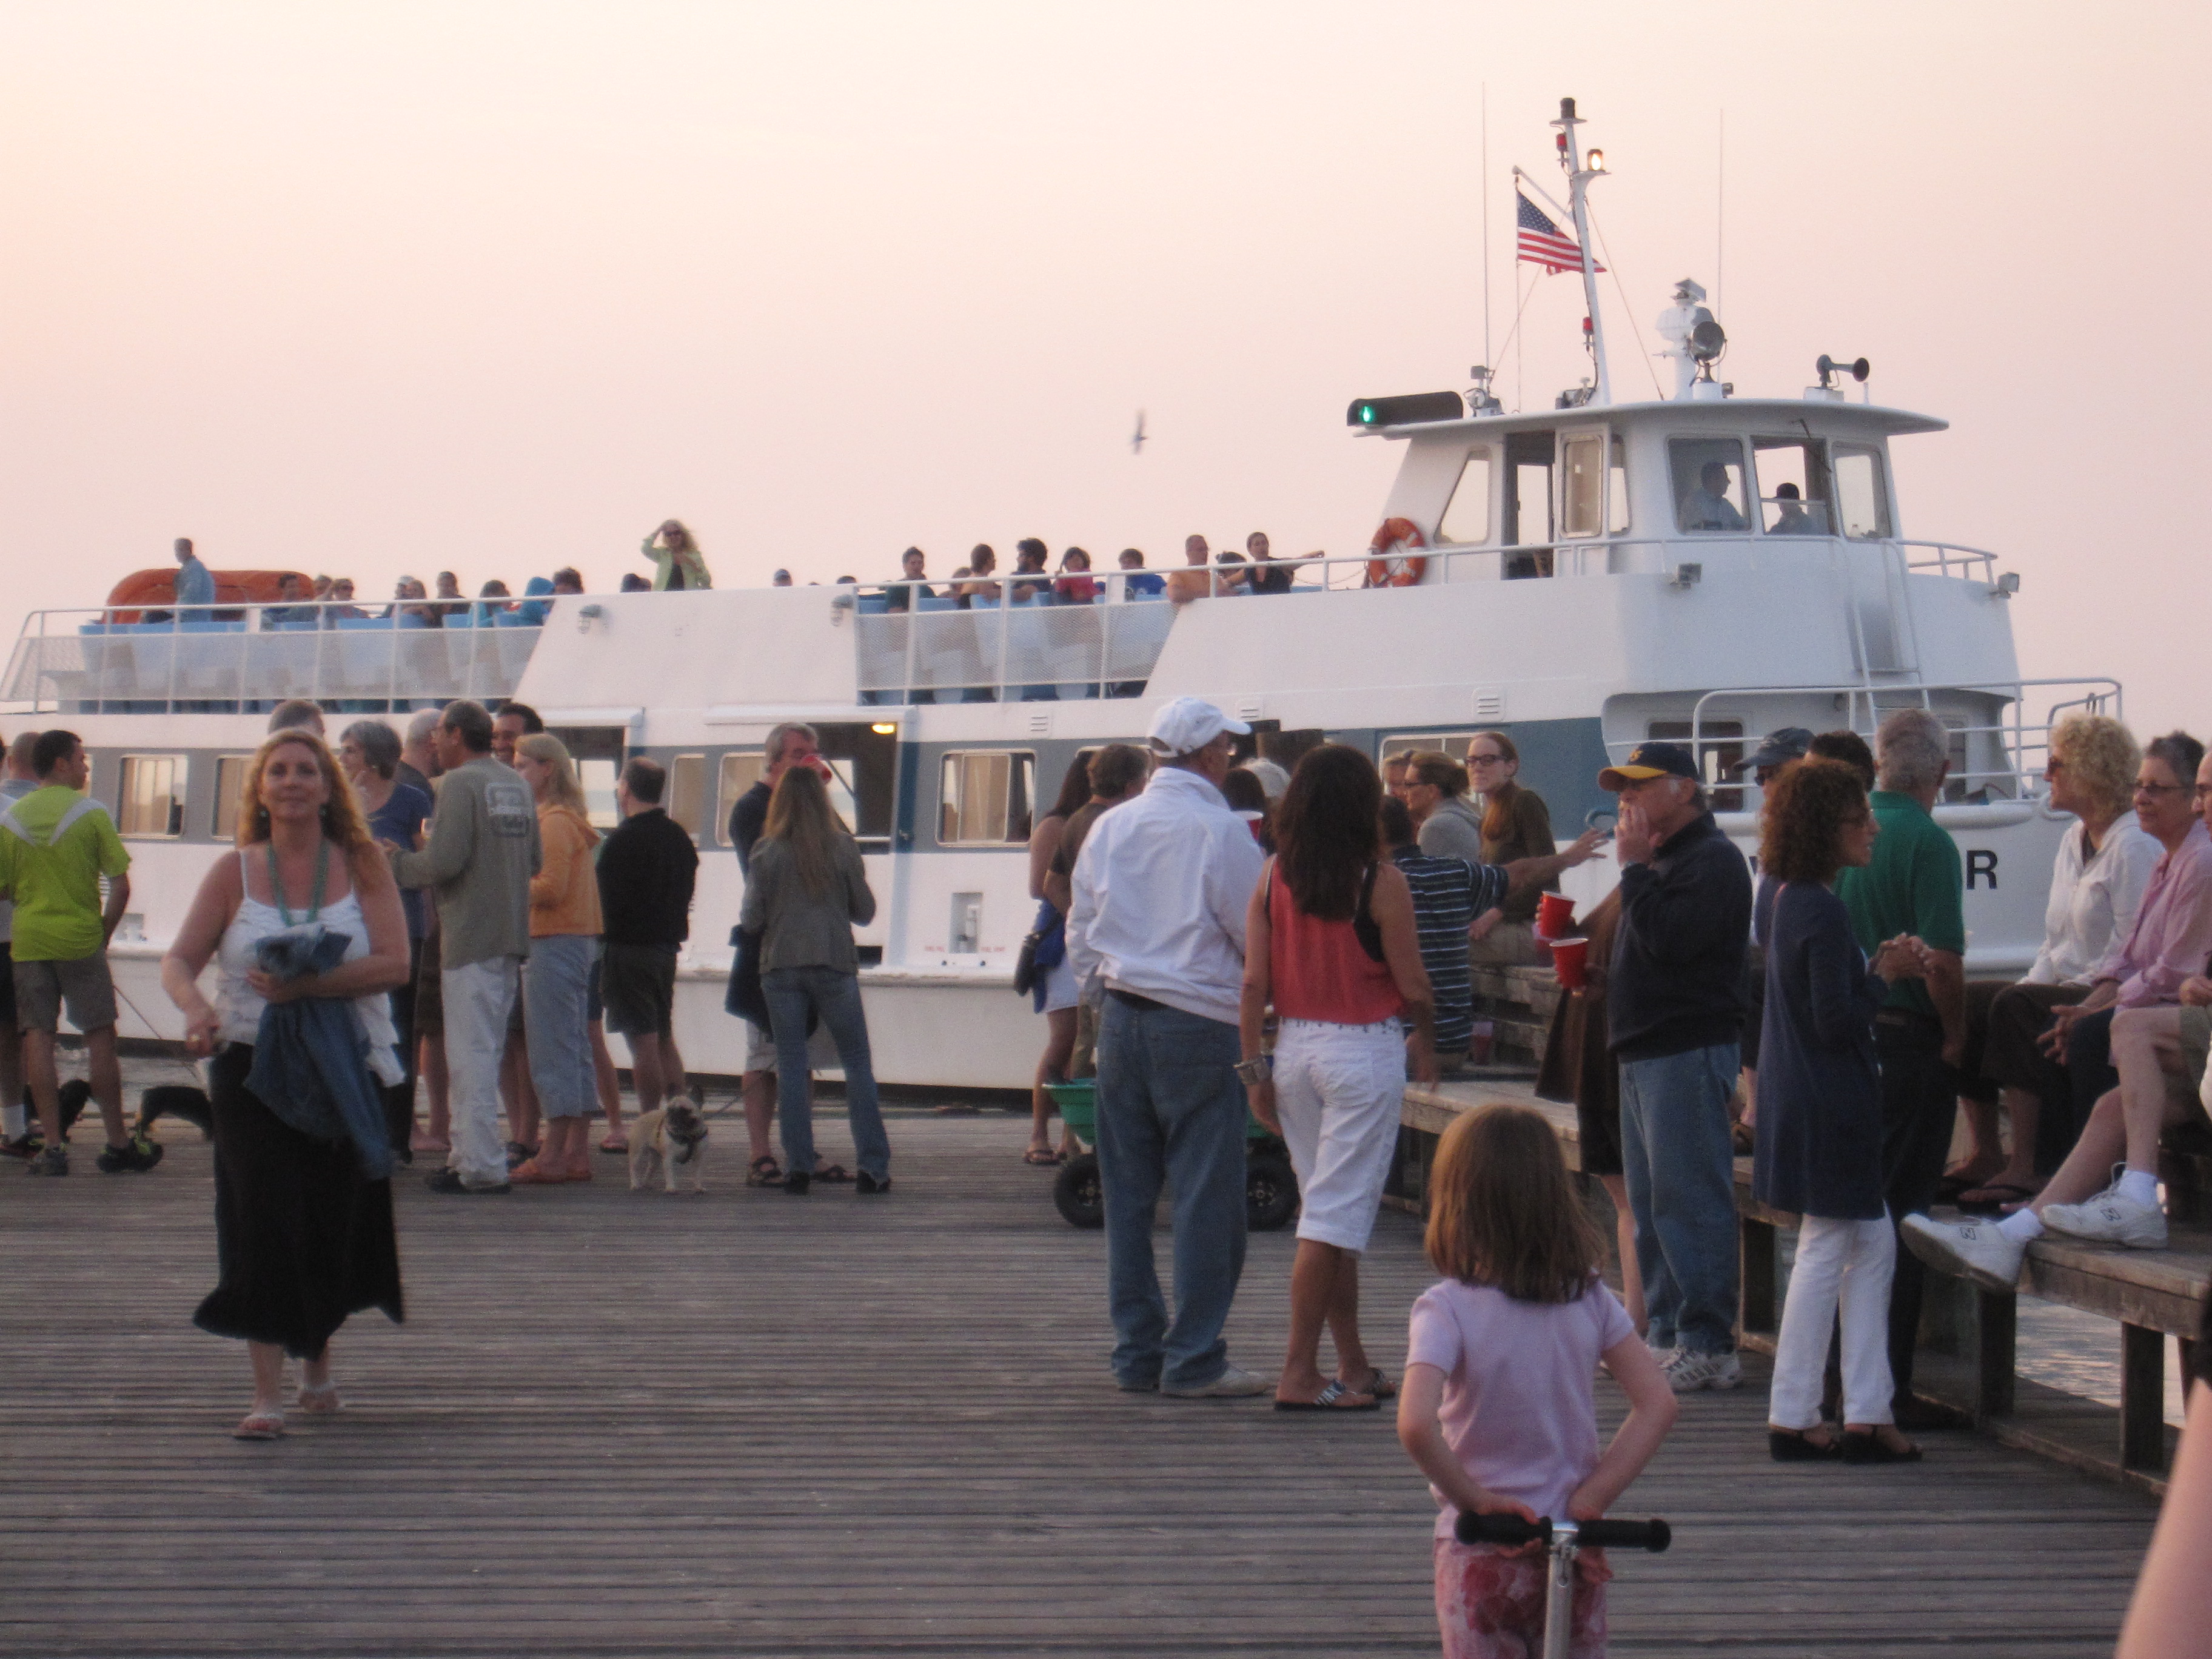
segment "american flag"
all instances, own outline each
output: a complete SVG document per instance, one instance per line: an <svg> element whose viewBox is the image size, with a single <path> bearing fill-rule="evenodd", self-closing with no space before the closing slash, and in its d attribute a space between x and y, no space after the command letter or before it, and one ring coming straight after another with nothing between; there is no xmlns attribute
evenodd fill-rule
<svg viewBox="0 0 2212 1659"><path fill-rule="evenodd" d="M1550 273L1582 270L1583 250L1516 187L1519 260L1536 264ZM1602 265L1593 265L1594 270L1604 270Z"/></svg>

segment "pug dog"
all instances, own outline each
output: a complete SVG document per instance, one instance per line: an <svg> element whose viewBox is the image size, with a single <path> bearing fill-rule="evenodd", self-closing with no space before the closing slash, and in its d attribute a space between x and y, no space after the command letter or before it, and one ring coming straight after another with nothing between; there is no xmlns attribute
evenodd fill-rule
<svg viewBox="0 0 2212 1659"><path fill-rule="evenodd" d="M695 1105L679 1099L663 1109L637 1116L630 1125L629 1160L631 1190L642 1190L659 1171L667 1193L678 1191L678 1170L689 1168L693 1192L703 1192L703 1174L709 1130Z"/></svg>

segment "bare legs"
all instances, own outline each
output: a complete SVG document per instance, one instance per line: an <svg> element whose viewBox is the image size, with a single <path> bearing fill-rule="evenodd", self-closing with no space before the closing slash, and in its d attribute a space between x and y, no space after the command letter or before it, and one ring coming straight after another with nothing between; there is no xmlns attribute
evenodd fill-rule
<svg viewBox="0 0 2212 1659"><path fill-rule="evenodd" d="M86 1034L90 1088L99 1109L108 1147L119 1149L129 1144L121 1102L121 1081L114 1027L111 1024ZM49 1147L63 1146L55 1033L31 1030L21 1034L21 1063L28 1079L45 1143Z"/></svg>
<svg viewBox="0 0 2212 1659"><path fill-rule="evenodd" d="M550 1176L565 1174L574 1179L590 1179L589 1138L590 1119L586 1116L564 1116L543 1119L543 1141L535 1159L538 1168Z"/></svg>
<svg viewBox="0 0 2212 1659"><path fill-rule="evenodd" d="M1640 1332L1645 1328L1646 1312L1636 1242L1634 1217L1627 1196L1625 1176L1615 1174L1598 1176L1615 1211L1618 1255L1621 1266L1624 1304L1634 1328Z"/></svg>
<svg viewBox="0 0 2212 1659"><path fill-rule="evenodd" d="M593 1019L588 1024L588 1036L592 1051L596 1093L609 1130L603 1145L617 1151L626 1144L618 1073L606 1042L603 1019Z"/></svg>
<svg viewBox="0 0 2212 1659"><path fill-rule="evenodd" d="M1318 1240L1299 1238L1291 1273L1290 1332L1284 1368L1276 1392L1279 1400L1310 1401L1328 1382L1318 1366L1321 1334L1325 1324L1336 1351L1338 1375L1354 1400L1362 1397L1347 1379L1357 1377L1372 1387L1375 1372L1358 1332L1358 1254Z"/></svg>
<svg viewBox="0 0 2212 1659"><path fill-rule="evenodd" d="M1048 1039L1036 1072L1032 1087L1032 1121L1030 1142L1025 1158L1030 1162L1041 1162L1051 1157L1050 1126L1054 1107L1045 1085L1066 1080L1076 1037L1077 1011L1073 1006L1047 1012ZM1063 1153L1073 1151L1073 1146L1063 1127Z"/></svg>
<svg viewBox="0 0 2212 1659"><path fill-rule="evenodd" d="M506 1104L511 1139L526 1148L538 1145L540 1126L539 1106L529 1073L525 1037L520 1031L509 1028L500 1066L500 1093Z"/></svg>
<svg viewBox="0 0 2212 1659"><path fill-rule="evenodd" d="M745 1073L740 1080L744 1115L750 1143L750 1160L756 1164L763 1158L774 1157L769 1132L776 1112L776 1074L772 1071L757 1070Z"/></svg>
<svg viewBox="0 0 2212 1659"><path fill-rule="evenodd" d="M418 1040L418 1073L424 1085L428 1100L428 1122L426 1133L414 1144L415 1151L446 1151L450 1149L450 1077L441 1035L424 1036Z"/></svg>
<svg viewBox="0 0 2212 1659"><path fill-rule="evenodd" d="M1958 1103L1968 1122L1973 1142L1967 1158L1946 1173L1982 1183L1984 1187L2007 1186L2031 1194L2038 1186L2034 1164L2041 1101L2032 1091L2004 1085L1996 1104L1961 1096ZM1999 1130L2000 1113L2010 1121L2010 1146L2008 1152Z"/></svg>
<svg viewBox="0 0 2212 1659"><path fill-rule="evenodd" d="M283 1391L286 1355L281 1345L249 1341L248 1347L253 1385L253 1399L247 1421L256 1418L273 1419L281 1425L285 1402ZM320 1396L326 1403L309 1409L334 1410L336 1404L331 1379L330 1351L327 1343L321 1353L301 1363L301 1395Z"/></svg>

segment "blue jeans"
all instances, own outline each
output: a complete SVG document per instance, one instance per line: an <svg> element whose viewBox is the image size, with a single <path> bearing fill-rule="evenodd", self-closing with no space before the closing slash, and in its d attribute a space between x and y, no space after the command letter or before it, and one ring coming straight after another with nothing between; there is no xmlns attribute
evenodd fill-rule
<svg viewBox="0 0 2212 1659"><path fill-rule="evenodd" d="M1731 1042L1654 1059L1621 1061L1620 1071L1624 1174L1637 1231L1637 1249L1650 1318L1647 1340L1656 1352L1677 1346L1701 1354L1733 1352L1739 1292L1739 1251L1729 1104L1739 1071L1739 1046Z"/></svg>
<svg viewBox="0 0 2212 1659"><path fill-rule="evenodd" d="M773 969L763 974L762 983L776 1043L780 1129L787 1170L811 1172L814 1165L806 1018L811 1008L830 1030L844 1073L848 1114L860 1169L878 1180L888 1180L890 1149L880 1112L857 975L824 967Z"/></svg>
<svg viewBox="0 0 2212 1659"><path fill-rule="evenodd" d="M1246 1092L1234 1074L1241 1046L1237 1026L1163 1006L1133 1007L1110 994L1106 1000L1097 1045L1097 1139L1105 1212L1109 1308L1117 1338L1110 1364L1118 1382L1128 1389L1204 1387L1226 1370L1226 1344L1221 1334L1240 1278L1246 1249ZM1173 1186L1176 1314L1170 1325L1155 1267L1152 1237L1156 1206L1164 1182Z"/></svg>

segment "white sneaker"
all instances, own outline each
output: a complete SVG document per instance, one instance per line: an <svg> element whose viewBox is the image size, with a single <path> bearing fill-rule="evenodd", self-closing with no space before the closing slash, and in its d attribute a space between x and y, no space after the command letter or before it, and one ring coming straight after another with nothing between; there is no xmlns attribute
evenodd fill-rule
<svg viewBox="0 0 2212 1659"><path fill-rule="evenodd" d="M2040 1214L2046 1228L2081 1238L2135 1248L2161 1249L2167 1243L2167 1223L2161 1208L2122 1195L2116 1186L2078 1205L2048 1204Z"/></svg>
<svg viewBox="0 0 2212 1659"><path fill-rule="evenodd" d="M1966 1279L1983 1288L2002 1293L2015 1291L2027 1247L2002 1233L1994 1223L1975 1220L1943 1222L1917 1213L1907 1216L1900 1227L1903 1241L1918 1259L1942 1272Z"/></svg>
<svg viewBox="0 0 2212 1659"><path fill-rule="evenodd" d="M1220 1375L1208 1383L1194 1388L1173 1388L1162 1385L1161 1393L1173 1397L1188 1399L1247 1397L1273 1391L1274 1380L1259 1377L1230 1364Z"/></svg>
<svg viewBox="0 0 2212 1659"><path fill-rule="evenodd" d="M1671 1389L1678 1395L1705 1389L1725 1390L1739 1387L1742 1379L1741 1365L1735 1353L1705 1353L1678 1347L1663 1369Z"/></svg>

